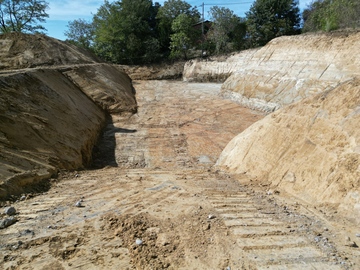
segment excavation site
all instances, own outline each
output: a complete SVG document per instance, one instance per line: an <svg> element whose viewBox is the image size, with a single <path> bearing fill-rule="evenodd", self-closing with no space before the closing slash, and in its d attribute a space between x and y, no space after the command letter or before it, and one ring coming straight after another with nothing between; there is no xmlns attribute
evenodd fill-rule
<svg viewBox="0 0 360 270"><path fill-rule="evenodd" d="M194 59L186 62L147 66L130 66L109 64L72 45L46 36L11 33L0 36L0 269L220 269L224 270L247 269L360 269L360 31L343 31L279 37L256 49L246 50L226 56Z"/></svg>

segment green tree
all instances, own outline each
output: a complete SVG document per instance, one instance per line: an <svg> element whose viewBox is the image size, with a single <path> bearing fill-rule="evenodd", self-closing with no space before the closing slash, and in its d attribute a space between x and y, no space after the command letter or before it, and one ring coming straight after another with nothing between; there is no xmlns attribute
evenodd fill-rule
<svg viewBox="0 0 360 270"><path fill-rule="evenodd" d="M360 2L357 0L316 0L311 3L304 11L302 15L303 17L304 23L303 32L314 31L329 31L346 28L353 28L360 27Z"/></svg>
<svg viewBox="0 0 360 270"><path fill-rule="evenodd" d="M220 53L228 52L241 47L240 43L241 43L244 38L246 34L246 26L243 20L239 16L235 15L233 11L227 8L215 6L211 8L209 14L210 14L212 25L208 34L208 41L212 42L215 46L215 53L219 54Z"/></svg>
<svg viewBox="0 0 360 270"><path fill-rule="evenodd" d="M94 28L92 22L89 22L83 19L78 19L73 21L69 21L67 27L69 28L64 33L67 38L67 41L77 46L87 49L91 49L92 43L93 45L94 33Z"/></svg>
<svg viewBox="0 0 360 270"><path fill-rule="evenodd" d="M272 39L279 36L286 35L292 35L300 33L300 13L297 0L256 0L246 14L248 35L251 46L262 46Z"/></svg>
<svg viewBox="0 0 360 270"><path fill-rule="evenodd" d="M46 21L45 18L49 17L45 10L48 8L48 4L46 1L36 0L0 0L0 32L4 33L9 32L19 32L30 33L43 32L47 30L40 24Z"/></svg>
<svg viewBox="0 0 360 270"><path fill-rule="evenodd" d="M190 4L185 1L179 0L169 0L165 1L163 6L159 8L157 15L158 22L158 26L159 40L162 51L166 52L169 50L170 42L170 37L173 32L172 27L173 21L181 14L186 14L194 22L198 22L200 18L200 14L196 8L191 6Z"/></svg>
<svg viewBox="0 0 360 270"><path fill-rule="evenodd" d="M151 0L124 0L111 3L107 1L99 8L93 19L94 33L94 49L96 54L105 59L117 63L134 64L151 62L158 58L159 45L156 36L156 31L154 26L154 22L156 14L154 7Z"/></svg>
<svg viewBox="0 0 360 270"><path fill-rule="evenodd" d="M171 52L170 57L176 59L180 58L187 59L188 57L188 53L192 47L194 47L196 43L201 35L202 34L193 27L195 23L194 18L184 13L182 13L176 17L172 24L172 29L173 33L170 37L171 40L170 45Z"/></svg>

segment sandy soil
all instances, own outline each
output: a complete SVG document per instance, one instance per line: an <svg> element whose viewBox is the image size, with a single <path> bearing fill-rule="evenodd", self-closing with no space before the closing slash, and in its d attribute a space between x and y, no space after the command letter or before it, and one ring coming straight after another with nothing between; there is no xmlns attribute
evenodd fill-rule
<svg viewBox="0 0 360 270"><path fill-rule="evenodd" d="M180 82L152 81L135 81L134 86L137 93L138 113L134 115L112 115L104 134L103 139L95 150L95 162L92 169L76 172L62 172L60 178L51 180L51 187L39 194L26 194L16 203L7 202L16 208L18 222L0 231L0 268L5 269L335 269L359 269L359 250L354 245L356 228L351 228L340 220L329 220L324 213L275 190L269 190L267 182L256 182L219 172L214 165L222 150L233 137L265 116L218 97L221 84L192 84Z"/></svg>

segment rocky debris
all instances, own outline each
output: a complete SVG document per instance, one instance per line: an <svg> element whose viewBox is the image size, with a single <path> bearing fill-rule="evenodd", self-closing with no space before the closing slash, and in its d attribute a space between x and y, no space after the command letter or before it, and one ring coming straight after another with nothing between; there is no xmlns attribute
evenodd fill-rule
<svg viewBox="0 0 360 270"><path fill-rule="evenodd" d="M82 207L82 202L81 201L77 201L75 204L76 207Z"/></svg>
<svg viewBox="0 0 360 270"><path fill-rule="evenodd" d="M12 206L8 207L7 206L4 210L4 214L9 215L7 216L12 216L16 214L16 209Z"/></svg>
<svg viewBox="0 0 360 270"><path fill-rule="evenodd" d="M138 245L142 245L143 243L144 242L140 239L138 237L135 241L135 244Z"/></svg>
<svg viewBox="0 0 360 270"><path fill-rule="evenodd" d="M10 226L18 221L18 219L16 217L12 216L10 217L5 218L1 220L0 221L0 229L3 229Z"/></svg>

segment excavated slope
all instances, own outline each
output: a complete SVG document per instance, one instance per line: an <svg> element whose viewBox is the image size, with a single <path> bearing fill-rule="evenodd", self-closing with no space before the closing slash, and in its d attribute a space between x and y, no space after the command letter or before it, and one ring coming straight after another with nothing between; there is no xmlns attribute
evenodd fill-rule
<svg viewBox="0 0 360 270"><path fill-rule="evenodd" d="M189 81L200 80L213 80L219 78L226 79L222 87L222 95L248 107L270 112L286 105L331 88L347 80L360 75L360 56L357 52L360 44L360 32L339 32L324 34L312 34L296 36L281 37L273 40L263 47L258 49L245 51L234 55L223 61L219 59L201 61L197 60L186 64L184 72L184 79Z"/></svg>
<svg viewBox="0 0 360 270"><path fill-rule="evenodd" d="M314 205L326 205L336 209L340 209L355 221L360 222L360 102L360 80L356 79L341 84L337 87L323 92L281 109L269 115L253 125L233 139L223 151L217 163L224 169L237 174L245 174L252 178L261 181L270 181L273 188L285 191Z"/></svg>
<svg viewBox="0 0 360 270"><path fill-rule="evenodd" d="M4 199L11 195L20 194L29 185L56 175L59 169L72 170L85 167L91 162L93 145L97 142L100 133L106 122L106 117L108 113L136 112L137 108L134 91L130 78L118 67L106 64L96 63L96 59L92 58L76 48L51 38L40 35L31 35L9 34L0 36L0 43L8 46L2 46L0 56L0 66L7 69L0 73L0 199ZM51 64L51 67L43 67Z"/></svg>
<svg viewBox="0 0 360 270"><path fill-rule="evenodd" d="M222 62L218 59L213 61L191 61L185 67L184 80L194 80L198 77L209 80L229 76L222 86L222 95L238 102L248 107L269 112L282 108L256 123L233 139L223 151L217 163L223 169L233 173L244 174L263 182L269 181L272 187L289 193L314 205L326 205L340 210L353 220L360 221L360 78L360 57L358 51L360 44L360 31L351 31L326 34L310 34L297 36L281 37L273 40L263 47L256 50L245 51L230 57Z"/></svg>
<svg viewBox="0 0 360 270"><path fill-rule="evenodd" d="M0 35L0 70L18 69L42 66L67 65L82 64L86 64L99 62L99 59L94 55L71 44L63 42L59 40L42 35L29 35L18 33L9 33Z"/></svg>

